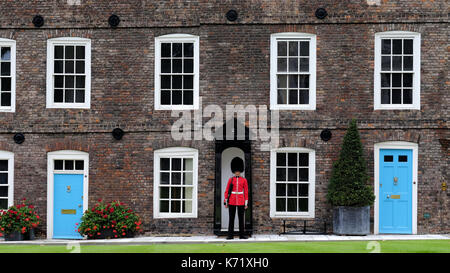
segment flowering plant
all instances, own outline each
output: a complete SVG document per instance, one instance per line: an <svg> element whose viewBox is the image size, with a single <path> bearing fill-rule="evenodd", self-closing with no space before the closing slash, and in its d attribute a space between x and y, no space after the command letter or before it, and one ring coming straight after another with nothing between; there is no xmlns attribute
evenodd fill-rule
<svg viewBox="0 0 450 273"><path fill-rule="evenodd" d="M19 230L23 234L30 231L32 228L36 228L39 224L39 220L40 218L35 211L33 205L28 205L25 198L21 204L14 205L10 207L6 210L0 212L0 236L3 236L3 234L9 234Z"/></svg>
<svg viewBox="0 0 450 273"><path fill-rule="evenodd" d="M77 223L78 227L77 231L82 235L86 235L89 238L98 238L102 236L106 237L117 238L126 237L132 235L137 232L140 232L142 223L138 215L134 211L130 209L123 203L118 201L114 201L110 203L106 203L99 199L98 202L92 209L85 211L79 224ZM110 236L104 234L111 232Z"/></svg>

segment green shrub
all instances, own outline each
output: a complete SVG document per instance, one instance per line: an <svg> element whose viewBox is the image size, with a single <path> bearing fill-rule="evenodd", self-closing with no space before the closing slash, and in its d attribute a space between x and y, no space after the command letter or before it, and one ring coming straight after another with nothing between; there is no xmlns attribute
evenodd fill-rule
<svg viewBox="0 0 450 273"><path fill-rule="evenodd" d="M375 198L372 188L367 184L369 177L367 173L367 167L363 155L363 150L355 119L353 119L350 123L349 127L343 141L342 148L338 159L333 165L333 169L328 189L327 200L334 206L351 206L358 207L372 205Z"/></svg>
<svg viewBox="0 0 450 273"><path fill-rule="evenodd" d="M101 200L90 210L86 210L83 215L78 228L78 231L82 236L85 235L89 238L96 238L108 231L112 231L111 238L117 238L126 237L141 231L141 227L142 223L138 215L132 210L126 207L124 203L118 201L114 201L108 204Z"/></svg>

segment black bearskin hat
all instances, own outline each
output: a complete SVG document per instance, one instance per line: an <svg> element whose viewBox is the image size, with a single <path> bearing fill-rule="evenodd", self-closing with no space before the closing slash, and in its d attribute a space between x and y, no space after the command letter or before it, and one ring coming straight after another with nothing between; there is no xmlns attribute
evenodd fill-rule
<svg viewBox="0 0 450 273"><path fill-rule="evenodd" d="M232 159L231 164L231 170L233 173L237 171L242 172L244 171L244 163L242 159L238 157L236 157Z"/></svg>

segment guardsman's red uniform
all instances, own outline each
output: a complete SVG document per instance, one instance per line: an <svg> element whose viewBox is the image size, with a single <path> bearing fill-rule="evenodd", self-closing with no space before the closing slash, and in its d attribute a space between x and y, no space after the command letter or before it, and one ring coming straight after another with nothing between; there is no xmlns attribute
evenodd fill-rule
<svg viewBox="0 0 450 273"><path fill-rule="evenodd" d="M246 179L242 177L233 176L233 177L229 179L225 192L225 196L224 194L225 199L224 203L226 203L227 202L230 185L231 181L233 183L233 187L229 201L228 205L237 206L247 206L248 202L248 184Z"/></svg>

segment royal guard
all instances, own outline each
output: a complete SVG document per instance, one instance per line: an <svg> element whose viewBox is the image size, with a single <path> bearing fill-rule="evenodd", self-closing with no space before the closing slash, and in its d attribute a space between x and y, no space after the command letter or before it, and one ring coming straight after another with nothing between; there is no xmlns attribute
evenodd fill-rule
<svg viewBox="0 0 450 273"><path fill-rule="evenodd" d="M244 217L245 211L248 207L248 184L246 179L239 176L244 169L244 163L242 159L236 156L231 162L231 169L234 175L234 176L229 179L225 192L225 198L224 202L225 208L228 208L229 212L229 220L228 233L227 240L233 239L234 227L234 221L236 213L236 209L238 211L239 227L239 239L248 239L244 233Z"/></svg>

